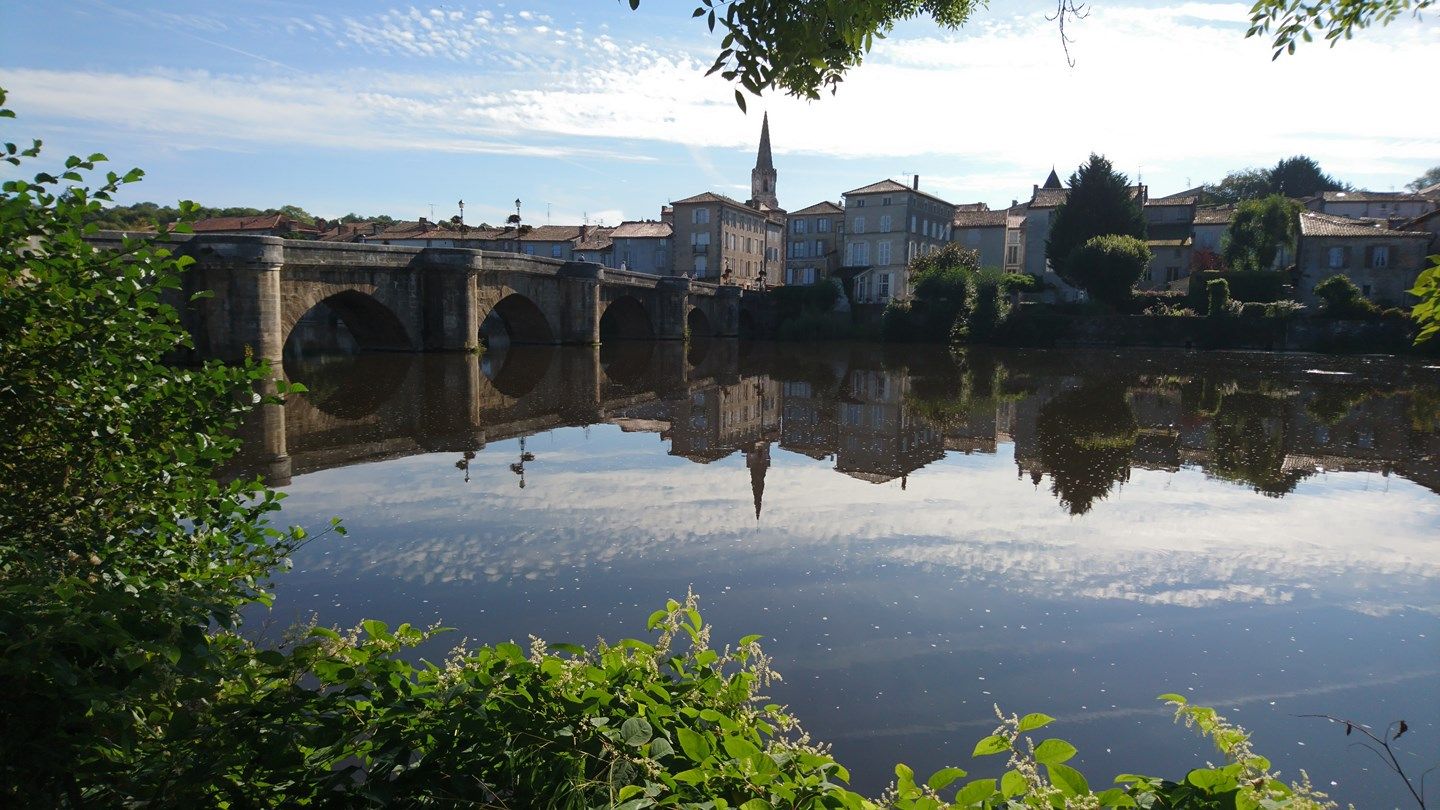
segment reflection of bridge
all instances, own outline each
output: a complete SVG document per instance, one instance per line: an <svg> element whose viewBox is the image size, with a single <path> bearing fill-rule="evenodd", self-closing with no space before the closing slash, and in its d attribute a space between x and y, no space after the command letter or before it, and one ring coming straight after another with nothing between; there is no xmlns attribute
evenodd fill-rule
<svg viewBox="0 0 1440 810"><path fill-rule="evenodd" d="M385 354L336 359L330 368L320 364L294 375L311 389L308 395L292 397L285 406L266 406L251 416L237 472L262 473L273 485L284 486L292 475L420 453L475 451L489 443L556 428L623 420L625 415L657 402L687 400L694 392L737 383L736 341L696 341L689 347L676 342L628 342L612 346L560 351L546 346L517 346L483 356Z"/></svg>
<svg viewBox="0 0 1440 810"><path fill-rule="evenodd" d="M239 359L248 350L265 359L278 360L288 337L309 310L323 304L336 313L362 349L401 351L461 351L476 348L483 330L502 330L510 343L597 345L605 337L628 339L679 339L686 335L727 337L739 335L742 320L739 288L609 269L594 264L476 250L294 241L274 237L205 235L188 238L176 251L197 260L185 277L186 294L210 289L215 295L184 307L184 320L195 338L195 359Z"/></svg>

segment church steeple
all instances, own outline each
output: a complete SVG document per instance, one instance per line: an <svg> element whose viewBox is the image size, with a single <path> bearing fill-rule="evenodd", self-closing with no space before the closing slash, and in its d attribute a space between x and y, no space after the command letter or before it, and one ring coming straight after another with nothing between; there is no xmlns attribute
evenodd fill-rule
<svg viewBox="0 0 1440 810"><path fill-rule="evenodd" d="M770 443L766 441L755 442L750 451L746 451L746 462L750 472L753 499L756 518L758 522L762 510L766 471L770 465Z"/></svg>
<svg viewBox="0 0 1440 810"><path fill-rule="evenodd" d="M752 173L751 199L747 202L754 207L764 206L779 209L776 193L777 173L773 164L767 111L763 116L761 133L756 163Z"/></svg>
<svg viewBox="0 0 1440 810"><path fill-rule="evenodd" d="M1053 166L1052 169L1043 187L1046 189L1063 189L1062 182Z"/></svg>

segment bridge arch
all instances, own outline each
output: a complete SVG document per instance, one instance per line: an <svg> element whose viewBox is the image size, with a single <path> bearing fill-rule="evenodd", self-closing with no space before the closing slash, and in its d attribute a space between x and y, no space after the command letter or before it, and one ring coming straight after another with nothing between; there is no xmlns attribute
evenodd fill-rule
<svg viewBox="0 0 1440 810"><path fill-rule="evenodd" d="M417 348L404 324L392 309L368 291L356 288L320 288L288 300L282 311L281 325L282 343L289 351L291 340L297 338L297 327L308 314L313 318L317 309L323 306L338 319L353 340L355 348L364 351L410 351Z"/></svg>
<svg viewBox="0 0 1440 810"><path fill-rule="evenodd" d="M485 315L481 323L480 336L486 344L493 347L506 344L553 344L557 342L557 334L542 310L532 299L518 292L510 292L502 297Z"/></svg>
<svg viewBox="0 0 1440 810"><path fill-rule="evenodd" d="M549 345L525 345L521 344L485 352L481 359L481 371L488 380L495 391L512 400L518 400L531 393L543 382L555 359L556 349Z"/></svg>
<svg viewBox="0 0 1440 810"><path fill-rule="evenodd" d="M689 310L686 319L686 327L689 334L692 338L706 338L713 337L715 333L711 320L702 309L693 305Z"/></svg>
<svg viewBox="0 0 1440 810"><path fill-rule="evenodd" d="M600 319L599 328L601 343L612 340L649 340L655 338L655 332L651 318L643 303L633 295L623 295L606 304Z"/></svg>

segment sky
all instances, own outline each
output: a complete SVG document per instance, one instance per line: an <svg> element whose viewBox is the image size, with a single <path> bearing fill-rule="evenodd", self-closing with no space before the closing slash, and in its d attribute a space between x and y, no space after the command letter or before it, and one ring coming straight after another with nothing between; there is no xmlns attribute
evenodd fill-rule
<svg viewBox="0 0 1440 810"><path fill-rule="evenodd" d="M644 0L637 13L621 0L416 3L362 0L342 4L265 0L242 4L8 0L0 5L0 80L19 119L4 122L6 140L44 139L48 158L102 151L120 168L143 167L147 180L126 190L119 202L195 200L211 206L300 206L318 215L365 214L449 218L464 199L467 223L500 221L520 198L525 219L533 224L656 218L662 204L708 190L746 199L763 110L770 116L780 204L794 210L884 178L920 175L922 188L955 203L984 201L994 208L1027 198L1054 165L1063 177L1094 151L1160 196L1295 154L1310 154L1331 174L1360 188L1395 190L1440 162L1440 110L1425 93L1440 46L1440 23L1406 18L1331 48L1313 44L1273 63L1267 39L1245 37L1248 3L1099 0L1069 26L1071 66L1046 3L995 4L953 32L922 18L899 25L833 95L811 103L777 94L751 100L748 115L736 106L730 84L704 75L720 44L680 0Z"/></svg>

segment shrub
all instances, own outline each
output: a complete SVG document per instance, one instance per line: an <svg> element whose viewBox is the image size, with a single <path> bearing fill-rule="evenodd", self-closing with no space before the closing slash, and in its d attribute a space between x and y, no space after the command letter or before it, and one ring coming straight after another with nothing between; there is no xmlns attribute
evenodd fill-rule
<svg viewBox="0 0 1440 810"><path fill-rule="evenodd" d="M1268 305L1260 302L1243 302L1241 305L1241 316L1249 318L1260 318L1265 316L1266 310Z"/></svg>
<svg viewBox="0 0 1440 810"><path fill-rule="evenodd" d="M1194 310L1181 306L1167 304L1162 302L1154 305L1144 310L1143 314L1150 316L1181 317L1194 317L1196 314Z"/></svg>
<svg viewBox="0 0 1440 810"><path fill-rule="evenodd" d="M1144 272L1152 257L1150 249L1143 241L1132 236L1109 234L1092 238L1072 252L1066 263L1070 277L1094 299L1117 308L1129 298L1135 284Z"/></svg>
<svg viewBox="0 0 1440 810"><path fill-rule="evenodd" d="M913 311L910 302L891 301L882 313L880 331L881 339L887 342L915 342L921 340L920 320Z"/></svg>
<svg viewBox="0 0 1440 810"><path fill-rule="evenodd" d="M1360 289L1346 276L1337 274L1319 282L1314 289L1314 293L1322 302L1324 315L1339 319L1367 319L1377 316L1379 311L1377 306L1364 297Z"/></svg>
<svg viewBox="0 0 1440 810"><path fill-rule="evenodd" d="M1266 317L1277 318L1287 318L1295 316L1304 311L1307 308L1302 304L1296 301L1290 300L1283 300L1274 302L1265 305L1265 313Z"/></svg>
<svg viewBox="0 0 1440 810"><path fill-rule="evenodd" d="M1227 280L1222 278L1209 281L1206 285L1206 292L1207 314L1213 317L1226 316L1230 300L1230 288Z"/></svg>
<svg viewBox="0 0 1440 810"><path fill-rule="evenodd" d="M805 285L787 285L771 288L768 293L774 297L777 317L783 324L785 320L798 317L805 313L827 313L832 311L837 297L840 293L835 283L829 279L822 279L813 284Z"/></svg>
<svg viewBox="0 0 1440 810"><path fill-rule="evenodd" d="M1186 293L1178 291L1166 290L1152 290L1148 291L1134 291L1120 309L1125 314L1135 314L1146 313L1155 306L1160 305L1171 308L1183 306L1187 299Z"/></svg>
<svg viewBox="0 0 1440 810"><path fill-rule="evenodd" d="M1209 281L1222 278L1228 282L1231 296L1241 300L1268 303L1288 298L1286 277L1284 273L1271 271L1255 272L1207 272L1192 273L1189 278L1189 305L1199 310L1206 307L1206 286Z"/></svg>

